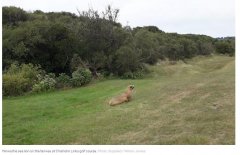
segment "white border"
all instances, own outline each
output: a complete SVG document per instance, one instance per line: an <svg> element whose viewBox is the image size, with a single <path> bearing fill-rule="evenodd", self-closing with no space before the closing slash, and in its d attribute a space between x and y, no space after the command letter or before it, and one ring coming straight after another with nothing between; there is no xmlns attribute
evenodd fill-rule
<svg viewBox="0 0 240 155"><path fill-rule="evenodd" d="M239 88L239 83L237 79L240 75L239 62L240 38L239 33L240 35L240 29L239 31L240 25L240 1L235 0L235 16L236 14L235 21L236 19L235 25L236 47L236 84L235 82L236 91L235 95L236 95L235 108L236 112L235 114L236 124L235 145L2 145L2 133L1 134L1 153L3 149L8 150L54 150L65 150L63 149L72 150L97 150L95 151L102 150L108 151L111 150L123 151L119 153L112 153L115 154L147 154L170 155L201 155L227 155L225 154L234 155L238 155L240 151L239 140L240 139L239 134L239 113L240 108L239 103L239 98L238 94L240 93ZM145 150L145 153L129 153L123 152L126 150L133 150L131 151L140 150ZM2 8L1 6L0 21L2 22ZM0 42L1 48L2 46L2 36L1 34ZM0 126L1 132L2 130L2 122L1 120ZM2 48L1 49L1 65L2 63ZM80 154L95 154L95 153L85 153ZM111 154L109 153L98 153L97 154ZM14 153L3 153L6 154L16 154ZM2 23L0 29L2 33ZM2 65L0 71L2 75ZM0 92L2 97L2 88ZM49 153L40 153L43 154L51 154ZM69 154L77 154L75 153L66 153ZM2 105L0 109L2 113ZM1 81L2 81L2 76L0 77ZM25 152L20 154L26 154ZM0 116L2 121L2 115L1 116ZM2 87L2 82L0 84ZM39 152L35 154L40 154ZM1 102L2 104L2 99Z"/></svg>
<svg viewBox="0 0 240 155"><path fill-rule="evenodd" d="M131 154L131 155L136 154L141 155L139 154L144 154L171 155L177 155L175 154L182 155L209 155L235 155L239 154L239 150L236 146L232 145L177 145L16 145L12 146L8 145L9 146L5 146L1 149L10 150L15 150L22 151L26 150L31 151L41 151L39 150L51 151L58 150L58 152L52 153L42 153L45 154L55 154L60 153L59 151L63 150L62 151L66 150L71 151L66 153L67 154L78 154L80 153L71 153L72 150L84 151L85 152L80 154ZM95 153L88 153L85 151L90 151L92 150L97 152ZM140 151L144 151L140 153L138 153L134 152L136 150ZM18 154L16 153L3 153L6 154ZM134 153L129 153L126 151L133 151ZM106 152L99 152L99 150L104 151ZM20 153L23 154L31 154L29 153Z"/></svg>
<svg viewBox="0 0 240 155"><path fill-rule="evenodd" d="M238 80L237 80L240 76L240 70L239 65L240 67L239 60L240 62L239 58L240 54L239 52L240 48L240 29L240 2L239 0L235 0L235 35L236 39L235 58L235 100L235 117L236 121L235 130L235 145L239 147L240 143L240 134L239 136L240 127L239 129L240 122L239 118L240 114L239 107L240 109L239 103L240 99L238 95L239 95L240 91L239 92L240 84ZM239 151L240 153L240 150Z"/></svg>
<svg viewBox="0 0 240 155"><path fill-rule="evenodd" d="M1 79L0 87L1 87L0 91L1 101L0 100L1 105L0 108L1 114L0 118L1 118L0 124L1 134L0 136L1 138L0 142L1 140L1 146L2 144L2 2L0 2L1 3L0 14L0 23L1 21L0 28L1 33L0 37L1 35L0 40L0 48L1 46L0 52L1 50L0 55L0 65L1 63L0 67L1 65L0 70L0 81Z"/></svg>

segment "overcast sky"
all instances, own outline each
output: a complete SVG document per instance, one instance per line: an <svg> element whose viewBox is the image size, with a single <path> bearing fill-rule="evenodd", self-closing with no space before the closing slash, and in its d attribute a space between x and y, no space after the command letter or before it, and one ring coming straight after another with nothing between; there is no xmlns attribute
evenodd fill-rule
<svg viewBox="0 0 240 155"><path fill-rule="evenodd" d="M77 8L82 11L86 10L90 7L96 10L103 11L106 7L109 4L116 8L120 9L120 12L118 20L124 26L128 24L132 27L140 26L153 25L158 26L162 30L166 32L175 32L183 34L188 33L199 34L203 34L208 35L214 37L235 36L235 21L234 0L1 0L2 6L16 6L28 11L41 10L45 12L54 11L65 11L70 12L77 13Z"/></svg>

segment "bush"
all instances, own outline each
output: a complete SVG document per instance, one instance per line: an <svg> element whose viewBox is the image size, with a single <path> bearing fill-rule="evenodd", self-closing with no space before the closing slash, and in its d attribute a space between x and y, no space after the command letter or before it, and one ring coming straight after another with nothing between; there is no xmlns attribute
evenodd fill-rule
<svg viewBox="0 0 240 155"><path fill-rule="evenodd" d="M81 86L86 84L90 82L92 78L92 74L91 74L90 70L84 68L80 68L78 69L72 73L72 86L75 87Z"/></svg>
<svg viewBox="0 0 240 155"><path fill-rule="evenodd" d="M158 60L159 54L158 56L159 46L157 39L157 37L156 33L149 31L145 29L141 29L135 34L134 38L134 42L136 46L136 47L141 55L140 54L141 60L141 62L151 64L151 65L155 64ZM150 27L146 28L149 29L149 28ZM152 29L151 27L150 29Z"/></svg>
<svg viewBox="0 0 240 155"><path fill-rule="evenodd" d="M215 46L216 48L216 52L222 54L230 54L228 55L233 56L235 52L234 46L235 45L231 43L226 41L221 41L217 42Z"/></svg>
<svg viewBox="0 0 240 155"><path fill-rule="evenodd" d="M139 79L143 78L143 74L144 75L142 70L138 70L140 71L132 72L127 72L122 75L121 78L126 79Z"/></svg>
<svg viewBox="0 0 240 155"><path fill-rule="evenodd" d="M133 73L131 72L127 72L123 74L121 78L126 79L133 79Z"/></svg>
<svg viewBox="0 0 240 155"><path fill-rule="evenodd" d="M120 76L124 76L122 75L129 72L129 77L132 71L133 72L137 70L141 67L141 63L139 59L140 59L139 54L136 50L135 48L130 45L123 45L125 46L121 46L116 52L115 62L115 66L114 64L113 66L115 74L116 74Z"/></svg>
<svg viewBox="0 0 240 155"><path fill-rule="evenodd" d="M46 75L42 78L43 77L39 77L40 79L39 78L39 83L34 84L33 87L32 91L35 92L42 92L50 90L53 90L54 89L56 85L56 80L52 77L52 73L51 75Z"/></svg>
<svg viewBox="0 0 240 155"><path fill-rule="evenodd" d="M139 71L141 70L134 72L133 71L133 75L134 79L142 79L144 75L143 71Z"/></svg>
<svg viewBox="0 0 240 155"><path fill-rule="evenodd" d="M71 87L71 77L70 77L64 73L63 73L59 74L59 75L56 79L57 84L56 85L57 88L60 88Z"/></svg>
<svg viewBox="0 0 240 155"><path fill-rule="evenodd" d="M2 13L3 24L16 25L18 22L25 21L29 18L28 17L27 11L26 13L23 9L16 7L11 6L9 7L3 7L2 10L3 15Z"/></svg>
<svg viewBox="0 0 240 155"><path fill-rule="evenodd" d="M20 94L22 94L28 90L29 84L29 80L21 76L15 75L4 74L3 77L3 96L22 95Z"/></svg>
<svg viewBox="0 0 240 155"><path fill-rule="evenodd" d="M214 52L214 47L212 43L206 42L198 42L198 53L196 54L201 55L209 55Z"/></svg>
<svg viewBox="0 0 240 155"><path fill-rule="evenodd" d="M20 95L31 90L33 86L37 81L38 80L37 76L42 72L38 66L34 66L31 64L21 64L23 65L12 64L9 69L4 72L3 75L3 95L5 96L9 96Z"/></svg>

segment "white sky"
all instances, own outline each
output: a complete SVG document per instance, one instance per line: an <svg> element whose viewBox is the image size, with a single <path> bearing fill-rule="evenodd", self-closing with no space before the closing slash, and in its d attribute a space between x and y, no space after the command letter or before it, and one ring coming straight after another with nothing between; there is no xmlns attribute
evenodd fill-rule
<svg viewBox="0 0 240 155"><path fill-rule="evenodd" d="M77 8L82 11L87 10L90 6L95 10L103 11L108 4L112 5L114 9L115 8L119 8L120 12L118 20L123 25L127 25L127 23L132 27L140 26L153 25L158 26L162 30L166 32L188 33L199 34L205 34L214 37L235 36L235 11L234 0L2 0L2 6L16 6L28 11L41 10L45 12L54 11L64 11L77 13Z"/></svg>

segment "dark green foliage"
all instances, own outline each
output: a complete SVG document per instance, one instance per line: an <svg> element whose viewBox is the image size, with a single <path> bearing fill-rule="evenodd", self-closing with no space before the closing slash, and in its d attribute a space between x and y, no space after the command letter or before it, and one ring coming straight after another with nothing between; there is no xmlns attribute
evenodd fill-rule
<svg viewBox="0 0 240 155"><path fill-rule="evenodd" d="M142 70L137 70L139 71L132 72L128 72L124 73L121 77L123 79L139 79L143 78L144 74L144 71Z"/></svg>
<svg viewBox="0 0 240 155"><path fill-rule="evenodd" d="M215 47L216 45L216 51L217 53L226 54L230 54L228 55L233 56L235 52L235 42L232 41L232 42L228 40L221 40L217 42L216 41Z"/></svg>
<svg viewBox="0 0 240 155"><path fill-rule="evenodd" d="M140 51L141 62L152 64L155 64L157 62L158 58L158 48L159 46L156 34L152 32L150 32L144 29L140 30L135 34L135 35L134 39L136 47L139 53Z"/></svg>
<svg viewBox="0 0 240 155"><path fill-rule="evenodd" d="M65 73L69 75L79 67L87 68L91 71L93 76L97 77L102 72L109 74L123 75L126 72L133 72L139 69L143 63L154 64L160 59L168 58L172 60L176 60L190 58L196 55L208 55L214 52L213 38L202 35L180 35L176 33L166 33L154 26L137 27L132 30L131 27L122 27L117 21L119 10L108 6L102 14L91 9L89 11L79 12L79 16L66 12L55 12L45 13L39 10L32 13L26 12L19 8L11 7L3 7L4 20L3 25L3 69L9 67L13 62L38 64L47 72L59 73ZM13 20L14 12L18 12L20 16ZM128 55L131 57L129 59L123 60ZM125 52L120 48L126 48Z"/></svg>
<svg viewBox="0 0 240 155"><path fill-rule="evenodd" d="M196 55L197 51L197 47L196 43L189 39L186 39L184 38L180 40L180 44L182 45L182 50L183 50L181 54L183 58L191 58Z"/></svg>
<svg viewBox="0 0 240 155"><path fill-rule="evenodd" d="M161 32L162 34L163 30L162 32L158 27L154 26L147 26L143 27L143 28L151 32L155 32L153 33L157 32Z"/></svg>
<svg viewBox="0 0 240 155"><path fill-rule="evenodd" d="M25 11L20 8L14 7L3 7L2 10L2 20L3 24L12 25L16 25L20 22L23 22L27 20L28 19L28 15Z"/></svg>
<svg viewBox="0 0 240 155"><path fill-rule="evenodd" d="M183 55L181 55L181 54L183 50L183 46L182 46L178 43L174 44L167 44L165 48L165 53L166 57L170 59L171 60L177 61L175 60L183 59Z"/></svg>
<svg viewBox="0 0 240 155"><path fill-rule="evenodd" d="M201 55L211 55L209 54L214 53L215 50L213 44L210 42L198 42L198 53L196 54Z"/></svg>
<svg viewBox="0 0 240 155"><path fill-rule="evenodd" d="M66 73L63 73L59 74L59 75L56 79L56 87L58 88L62 88L71 87L71 77L65 74Z"/></svg>
<svg viewBox="0 0 240 155"><path fill-rule="evenodd" d="M143 27L136 27L133 29L134 33L134 34L140 30L144 29L151 32L156 33L165 33L157 27L155 26L145 26Z"/></svg>
<svg viewBox="0 0 240 155"><path fill-rule="evenodd" d="M64 23L58 22L54 22L44 19L46 20L41 20L27 21L21 24L17 28L5 27L3 30L3 67L8 66L13 60L17 60L20 63L27 63L40 64L44 70L48 72L52 72L59 73L64 72L69 73L69 62L71 59L73 53L77 51L78 47L76 35L68 29Z"/></svg>
<svg viewBox="0 0 240 155"><path fill-rule="evenodd" d="M102 16L96 11L90 9L86 12L79 12L80 19L84 19L78 32L78 37L81 37L80 43L82 51L78 51L82 61L90 70L94 76L97 76L97 72L104 70L112 70L112 59L115 51L122 45L126 38L126 33L119 24L115 23L118 13L117 9L113 10L109 5L106 10Z"/></svg>
<svg viewBox="0 0 240 155"><path fill-rule="evenodd" d="M148 26L132 28L128 26L124 27L117 21L119 10L108 7L101 13L92 9L82 12L78 11L79 15L67 12L53 12L45 13L39 10L32 12L27 12L19 8L13 7L3 7L3 35L2 40L3 46L2 50L3 62L3 70L7 70L13 63L40 65L47 73L53 73L60 76L56 78L57 83L55 87L60 88L71 86L80 86L89 82L90 76L99 77L100 74L107 76L111 75L132 78L138 77L138 73L143 69L144 64L148 64L152 65L160 60L168 59L172 61L182 60L191 58L197 55L209 55L215 52L225 54L234 55L235 37L213 39L210 36L189 34L182 35L175 33L166 33L155 26ZM15 94L20 94L23 92L29 91L34 83L25 87L26 80L22 77L16 82L17 78L13 76L12 81L21 84L21 88L16 88ZM35 89L42 91L46 90L44 85L38 83ZM5 75L3 82L11 80L11 76ZM42 83L46 83L50 79L46 78ZM79 68L85 68L84 71L79 71ZM56 79L53 76L48 78ZM73 75L71 79L70 75ZM10 93L5 94L10 95Z"/></svg>
<svg viewBox="0 0 240 155"><path fill-rule="evenodd" d="M130 45L126 45L124 46L123 46L116 51L116 59L114 65L115 63L115 69L114 73L115 73L120 76L124 74L124 73L137 71L141 66L141 64L139 60L140 58L140 54Z"/></svg>

